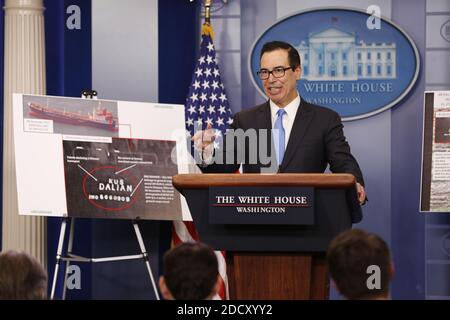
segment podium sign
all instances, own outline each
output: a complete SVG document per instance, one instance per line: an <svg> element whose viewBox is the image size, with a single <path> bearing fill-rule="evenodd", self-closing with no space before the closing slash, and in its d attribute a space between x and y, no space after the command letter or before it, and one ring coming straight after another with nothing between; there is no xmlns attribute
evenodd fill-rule
<svg viewBox="0 0 450 320"><path fill-rule="evenodd" d="M314 191L312 187L280 187L276 188L254 187L211 187L209 190L209 224L232 224L236 225L243 224L265 225L269 224L288 225L310 225L314 224Z"/></svg>

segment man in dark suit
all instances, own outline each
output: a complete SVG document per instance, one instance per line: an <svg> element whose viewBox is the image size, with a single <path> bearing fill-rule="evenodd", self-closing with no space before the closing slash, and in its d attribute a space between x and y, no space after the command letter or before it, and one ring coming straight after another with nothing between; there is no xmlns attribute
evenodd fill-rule
<svg viewBox="0 0 450 320"><path fill-rule="evenodd" d="M359 202L364 203L366 198L362 173L357 162L350 152L350 148L343 133L343 127L339 115L330 109L310 104L300 97L297 91L296 84L300 77L302 72L299 53L294 47L287 43L279 41L265 43L261 51L259 76L261 80L266 94L269 100L263 104L237 113L231 126L232 132L228 134L222 147L222 152L214 151L216 134L209 126L206 130L197 132L193 138L196 148L201 151L203 162L202 171L210 173L215 172L233 172L237 170L242 162L244 173L276 172L295 173L323 173L329 163L331 172L338 173L350 173L356 176ZM248 134L243 134L243 132L255 132ZM263 156L267 154L269 158Z"/></svg>

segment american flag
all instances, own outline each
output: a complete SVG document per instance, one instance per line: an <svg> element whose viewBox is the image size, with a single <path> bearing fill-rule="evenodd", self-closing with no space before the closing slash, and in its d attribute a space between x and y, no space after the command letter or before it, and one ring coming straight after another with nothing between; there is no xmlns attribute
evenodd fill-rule
<svg viewBox="0 0 450 320"><path fill-rule="evenodd" d="M193 76L185 106L186 128L192 136L195 130L205 129L208 124L217 130L219 134L224 132L232 122L232 115L227 97L225 93L224 86L221 80L220 73L215 50L210 34L203 34L200 50L200 56L197 62Z"/></svg>
<svg viewBox="0 0 450 320"><path fill-rule="evenodd" d="M214 143L217 144L225 131L232 122L232 115L221 78L216 53L211 36L212 30L209 24L204 24L202 31L202 39L199 57L197 61L185 106L186 129L192 137L194 135L194 131L204 129L209 125L216 130L216 139ZM197 232L193 223L186 221L175 221L173 225L173 244L176 245L185 241L200 240ZM224 300L228 298L228 283L226 271L225 252L221 251L216 251L216 255L219 263L219 271L222 281L221 287L216 298Z"/></svg>

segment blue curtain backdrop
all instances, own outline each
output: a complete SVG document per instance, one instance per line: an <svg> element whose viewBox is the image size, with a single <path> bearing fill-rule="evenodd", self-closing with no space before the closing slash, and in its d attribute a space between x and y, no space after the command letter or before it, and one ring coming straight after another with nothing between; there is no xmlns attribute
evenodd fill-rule
<svg viewBox="0 0 450 320"><path fill-rule="evenodd" d="M47 94L59 96L80 97L82 90L91 88L91 0L71 0L57 1L47 0L43 2L46 8L45 13L46 62ZM53 278L54 268L61 223L62 218L49 218L47 227L48 231L47 243L48 257L49 289ZM92 221L85 219L77 219L75 231L75 244L74 249L79 255L91 256L91 237ZM91 299L91 266L87 264L80 264L82 277L81 282L82 290L74 290L68 291L67 297L74 299ZM66 20L71 15L66 13L66 8L71 5L79 6L81 13L81 29L75 29L69 30L66 26ZM57 298L61 296L64 275L63 268L60 268L58 285L56 293ZM69 229L66 231L66 244L68 239L67 235Z"/></svg>
<svg viewBox="0 0 450 320"><path fill-rule="evenodd" d="M159 102L166 103L184 104L188 93L188 89L191 82L200 43L200 20L200 1L196 1L192 3L188 1L170 0L160 0L158 3L159 16L158 21L159 37L158 41L159 55Z"/></svg>
<svg viewBox="0 0 450 320"><path fill-rule="evenodd" d="M192 3L188 1L170 0L158 0L158 68L159 72L158 76L159 88L158 97L159 102L164 103L184 104L195 67L200 41L200 2L196 1ZM172 222L160 222L160 244L159 248L160 256L170 247L172 228ZM159 261L159 267L162 271L162 258Z"/></svg>

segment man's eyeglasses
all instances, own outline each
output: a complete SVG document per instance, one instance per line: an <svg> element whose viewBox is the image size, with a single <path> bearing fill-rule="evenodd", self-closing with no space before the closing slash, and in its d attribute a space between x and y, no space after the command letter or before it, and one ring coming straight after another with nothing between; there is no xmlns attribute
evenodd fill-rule
<svg viewBox="0 0 450 320"><path fill-rule="evenodd" d="M270 74L271 74L276 78L280 78L284 76L285 75L285 71L289 69L295 70L295 68L293 67L283 67L279 66L281 67L276 67L271 71L270 71L267 69L262 69L256 72L261 80L265 80L269 78Z"/></svg>

